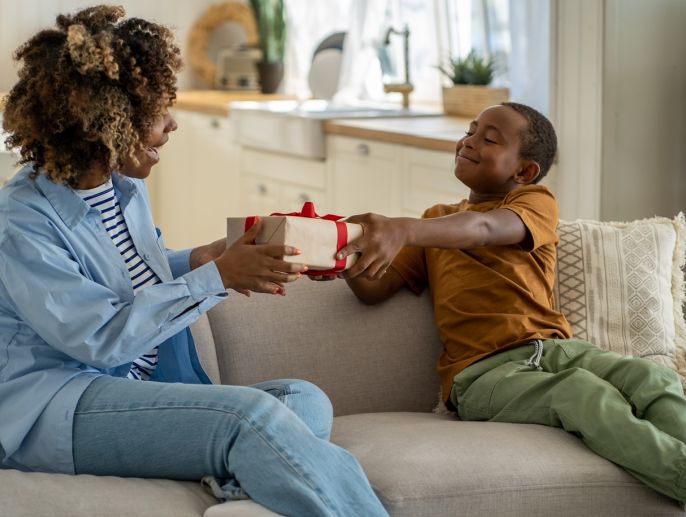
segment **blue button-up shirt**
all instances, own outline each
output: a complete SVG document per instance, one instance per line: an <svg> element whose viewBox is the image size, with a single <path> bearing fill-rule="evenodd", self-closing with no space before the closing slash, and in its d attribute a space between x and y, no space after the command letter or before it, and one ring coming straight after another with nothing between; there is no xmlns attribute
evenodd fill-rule
<svg viewBox="0 0 686 517"><path fill-rule="evenodd" d="M167 382L209 383L209 379L200 366L188 325L227 296L215 264L211 262L192 271L189 265L190 250L176 252L167 250L153 223L144 182L114 174L113 181L127 226L137 250L162 281L134 295L126 264L103 226L98 210L88 206L70 187L54 183L42 174L31 180L28 167L18 173L0 192L0 446L0 466L32 470L73 473L72 437L73 413L79 398L90 382L99 375L126 376L134 359L160 344L159 363L152 380Z"/></svg>

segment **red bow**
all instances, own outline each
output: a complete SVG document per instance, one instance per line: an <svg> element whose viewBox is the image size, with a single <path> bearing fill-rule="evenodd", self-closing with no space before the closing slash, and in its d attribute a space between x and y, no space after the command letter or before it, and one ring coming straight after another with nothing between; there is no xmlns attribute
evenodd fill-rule
<svg viewBox="0 0 686 517"><path fill-rule="evenodd" d="M305 202L300 212L284 213L273 213L269 216L290 216L312 218L316 218L335 222L337 231L337 244L336 253L346 246L348 240L347 227L345 223L338 221L344 217L338 215L328 214L320 216L315 211L313 202ZM344 270L346 265L346 258L335 261L334 268L327 270L312 270L304 273L312 276L334 276L339 272ZM256 216L251 216L246 218L245 223L245 230L246 232L255 224Z"/></svg>

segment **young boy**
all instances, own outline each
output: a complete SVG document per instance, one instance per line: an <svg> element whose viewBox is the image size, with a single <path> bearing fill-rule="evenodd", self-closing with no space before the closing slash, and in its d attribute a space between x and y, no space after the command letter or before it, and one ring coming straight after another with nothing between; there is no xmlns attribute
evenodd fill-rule
<svg viewBox="0 0 686 517"><path fill-rule="evenodd" d="M436 205L425 212L422 219L388 218L369 213L349 219L364 225L365 235L342 250L338 258L361 251L359 260L344 276L354 293L365 303L379 303L405 285L418 294L427 286L431 289L436 320L444 347L437 367L442 380L443 399L462 419L530 423L560 427L579 436L593 451L616 463L654 489L683 502L686 498L686 403L677 373L651 362L604 351L587 342L571 339L571 329L563 315L554 309L553 294L556 259L558 208L551 191L537 184L549 170L556 152L556 134L550 122L533 108L515 103L505 103L483 110L456 145L455 176L470 188L469 199L453 205Z"/></svg>

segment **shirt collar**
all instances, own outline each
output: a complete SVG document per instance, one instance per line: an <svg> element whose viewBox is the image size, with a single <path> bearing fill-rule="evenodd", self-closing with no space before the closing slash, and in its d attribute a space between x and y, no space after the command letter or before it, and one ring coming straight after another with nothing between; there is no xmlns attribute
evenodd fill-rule
<svg viewBox="0 0 686 517"><path fill-rule="evenodd" d="M87 212L91 209L89 205L78 196L69 185L52 182L44 173L39 173L35 181L38 188L50 203L67 226L72 229L83 219ZM136 195L137 191L134 181L115 172L112 175L112 181L116 192L120 193L120 206L123 211L131 198Z"/></svg>

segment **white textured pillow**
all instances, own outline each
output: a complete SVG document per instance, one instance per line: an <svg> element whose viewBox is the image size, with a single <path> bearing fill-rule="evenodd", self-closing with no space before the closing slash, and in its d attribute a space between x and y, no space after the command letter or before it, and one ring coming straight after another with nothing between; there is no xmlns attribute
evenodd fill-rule
<svg viewBox="0 0 686 517"><path fill-rule="evenodd" d="M558 271L555 296L558 306L571 324L575 337L589 341L600 347L626 355L644 357L678 371L682 378L682 384L686 387L686 326L683 313L684 293L684 266L686 247L686 222L682 213L673 219L656 218L624 223L617 223L577 220L572 222L559 221Z"/></svg>

